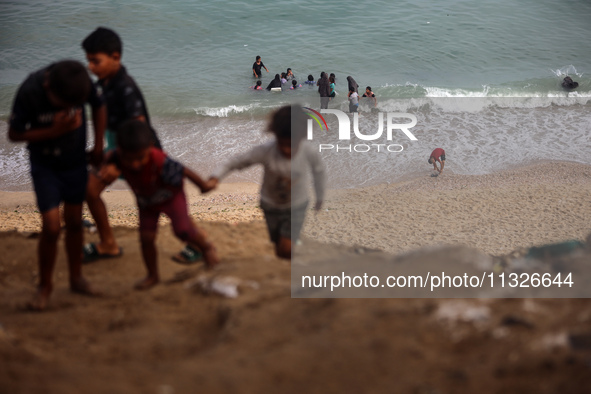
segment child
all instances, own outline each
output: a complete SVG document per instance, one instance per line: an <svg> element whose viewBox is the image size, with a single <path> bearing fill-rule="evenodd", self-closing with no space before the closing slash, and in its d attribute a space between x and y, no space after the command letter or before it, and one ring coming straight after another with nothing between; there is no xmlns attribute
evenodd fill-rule
<svg viewBox="0 0 591 394"><path fill-rule="evenodd" d="M370 86L367 86L366 88L366 92L364 93L362 97L370 99L371 98L373 102L373 107L374 109L377 105L377 99Z"/></svg>
<svg viewBox="0 0 591 394"><path fill-rule="evenodd" d="M144 99L140 90L133 79L127 73L125 67L121 64L122 44L120 37L113 31L107 28L99 27L83 40L82 46L86 54L89 70L99 78L98 84L102 90L107 104L108 120L106 138L107 142L106 151L115 149L117 145L116 131L121 123L129 119L137 119L151 124ZM109 184L100 180L96 173L90 172L89 177L86 200L90 211L95 221L100 239L100 243L91 243L84 246L84 261L88 262L103 258L110 258L122 256L122 250L118 245L108 221L107 209L100 195ZM161 147L155 132L153 138L157 147Z"/></svg>
<svg viewBox="0 0 591 394"><path fill-rule="evenodd" d="M286 73L286 78L287 80L291 80L295 78L294 74L293 73L291 68L287 68Z"/></svg>
<svg viewBox="0 0 591 394"><path fill-rule="evenodd" d="M438 171L438 174L442 173L442 172L444 168L446 158L445 155L445 151L441 148L436 148L431 154L429 158L428 163L433 165L434 167L434 171ZM438 169L437 164L435 163L439 162L442 169Z"/></svg>
<svg viewBox="0 0 591 394"><path fill-rule="evenodd" d="M211 268L219 263L216 249L208 240L206 234L195 226L188 215L186 198L183 188L183 178L187 177L200 188L203 193L210 190L205 182L194 172L171 159L159 149L153 146L153 132L147 123L134 119L124 122L119 129L119 146L110 156L108 161L116 166L128 183L136 196L139 212L139 223L142 253L148 276L137 283L134 288L142 290L151 288L159 282L155 241L160 213L165 213L171 220L175 235L184 242L188 242L193 248L201 251L207 266ZM120 173L104 171L101 175L107 183Z"/></svg>
<svg viewBox="0 0 591 394"><path fill-rule="evenodd" d="M291 90L296 89L299 87L302 87L302 84L298 85L297 80L292 80L292 86L290 88Z"/></svg>
<svg viewBox="0 0 591 394"><path fill-rule="evenodd" d="M330 85L329 83L330 92L329 96L331 99L335 97L336 96L335 87L335 78L332 73L331 75L329 78Z"/></svg>
<svg viewBox="0 0 591 394"><path fill-rule="evenodd" d="M217 169L209 180L208 185L213 187L232 170L242 169L255 164L263 164L264 174L261 190L260 205L263 210L271 240L275 245L275 252L278 257L291 259L292 242L298 239L305 217L308 201L309 171L313 173L316 196L315 210L321 210L325 188L325 167L317 151L305 141L306 131L306 117L301 106L283 106L272 115L269 130L276 136L273 141L257 146L247 153L237 157Z"/></svg>
<svg viewBox="0 0 591 394"><path fill-rule="evenodd" d="M287 81L286 77L286 73L281 73L281 78L280 80L282 85L286 83Z"/></svg>
<svg viewBox="0 0 591 394"><path fill-rule="evenodd" d="M261 78L262 75L261 70L263 67L268 73L269 71L262 62L261 56L256 56L256 59L252 66L253 76L256 78Z"/></svg>
<svg viewBox="0 0 591 394"><path fill-rule="evenodd" d="M256 85L252 86L251 89L256 90L261 90L263 89L261 85L262 83L259 79L256 83Z"/></svg>
<svg viewBox="0 0 591 394"><path fill-rule="evenodd" d="M316 81L315 83L313 75L308 75L307 80L306 82L305 80L305 84L309 85L313 85L312 86L316 84Z"/></svg>
<svg viewBox="0 0 591 394"><path fill-rule="evenodd" d="M106 109L84 66L77 61L61 61L31 74L20 87L15 98L8 133L11 141L27 141L30 154L31 175L42 221L42 229L38 247L39 281L36 297L28 304L29 309L39 311L45 309L53 288L52 275L56 259L57 245L61 229L59 206L63 201L70 289L74 292L91 295L95 293L81 274L81 268L83 237L82 224L82 204L84 200L87 180L86 153L86 122L84 103L91 103L95 140L95 145L92 153L93 161L98 162L102 157L103 134L106 121Z"/></svg>
<svg viewBox="0 0 591 394"><path fill-rule="evenodd" d="M359 102L359 96L354 87L352 85L348 94L349 100L349 112L352 113L358 112Z"/></svg>

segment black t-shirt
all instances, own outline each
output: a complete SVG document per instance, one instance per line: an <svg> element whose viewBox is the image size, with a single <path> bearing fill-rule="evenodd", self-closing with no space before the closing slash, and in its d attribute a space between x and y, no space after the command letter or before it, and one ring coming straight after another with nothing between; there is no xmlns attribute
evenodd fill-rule
<svg viewBox="0 0 591 394"><path fill-rule="evenodd" d="M255 72L259 77L261 74L261 69L265 67L262 61L260 64L256 64L258 63L257 62L253 63L253 68L255 71Z"/></svg>
<svg viewBox="0 0 591 394"><path fill-rule="evenodd" d="M131 76L128 75L124 66L121 66L117 73L107 84L105 80L99 80L97 84L101 87L107 106L107 113L108 119L107 126L109 130L116 133L118 128L124 121L142 116L145 118L147 123L150 124L150 120L144 98L139 88ZM151 127L156 147L161 148L160 142L154 130Z"/></svg>
<svg viewBox="0 0 591 394"><path fill-rule="evenodd" d="M24 133L28 130L48 128L52 126L55 114L63 110L52 105L43 86L47 74L54 65L50 65L29 75L19 88L15 97L10 122L10 126L15 132ZM30 159L33 163L56 169L68 169L77 167L86 163L86 118L83 106L72 108L75 110L82 109L82 123L79 128L53 139L35 142L29 142L27 146L30 152ZM93 85L87 102L94 108L100 108L104 103L103 98Z"/></svg>

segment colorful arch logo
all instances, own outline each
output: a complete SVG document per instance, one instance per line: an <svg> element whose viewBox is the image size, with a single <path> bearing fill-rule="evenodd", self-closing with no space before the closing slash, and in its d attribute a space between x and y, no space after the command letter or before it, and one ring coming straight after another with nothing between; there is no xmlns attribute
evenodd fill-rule
<svg viewBox="0 0 591 394"><path fill-rule="evenodd" d="M325 128L328 132L328 127L326 122L322 115L317 111L313 109L307 107L303 107L303 109L308 110L312 112L307 114L308 115L313 119L314 119L319 126L322 131ZM324 128L322 125L322 122L324 124Z"/></svg>

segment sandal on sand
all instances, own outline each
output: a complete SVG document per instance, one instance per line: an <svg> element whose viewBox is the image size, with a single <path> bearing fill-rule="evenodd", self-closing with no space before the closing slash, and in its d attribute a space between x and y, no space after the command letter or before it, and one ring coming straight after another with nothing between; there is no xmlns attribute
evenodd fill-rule
<svg viewBox="0 0 591 394"><path fill-rule="evenodd" d="M196 250L187 244L184 249L176 255L172 257L172 260L178 263L183 264L192 264L203 259L203 255L200 251Z"/></svg>
<svg viewBox="0 0 591 394"><path fill-rule="evenodd" d="M123 254L123 249L119 246L119 254L112 254L100 253L94 243L90 243L83 246L83 262L86 263L92 262L100 259L104 259L121 257Z"/></svg>

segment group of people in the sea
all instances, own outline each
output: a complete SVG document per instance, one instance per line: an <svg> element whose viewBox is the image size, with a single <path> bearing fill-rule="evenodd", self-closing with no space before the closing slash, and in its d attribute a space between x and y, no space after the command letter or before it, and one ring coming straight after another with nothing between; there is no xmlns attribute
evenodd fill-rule
<svg viewBox="0 0 591 394"><path fill-rule="evenodd" d="M319 79L315 81L314 76L310 74L307 78L303 85L297 81L291 68L287 68L286 72L280 74L276 74L273 80L267 85L266 90L271 91L282 91L285 85L290 85L288 90L294 90L302 87L305 85L312 87L317 85L320 98L320 108L324 109L328 108L328 104L332 99L336 97L336 76L333 72L330 75L323 71L320 75ZM349 112L358 112L359 103L358 85L351 75L347 77L348 88ZM263 90L261 79L263 68L268 73L269 71L262 61L262 57L257 55L252 67L253 77L259 79L254 86L249 87L254 90ZM371 86L367 86L364 93L361 97L366 98L373 111L377 106L377 98L372 90Z"/></svg>

